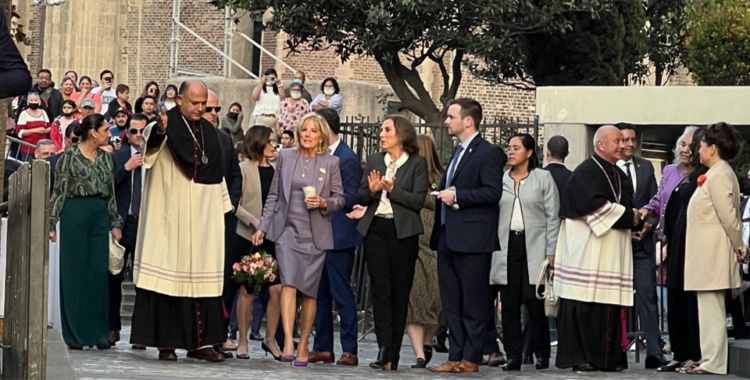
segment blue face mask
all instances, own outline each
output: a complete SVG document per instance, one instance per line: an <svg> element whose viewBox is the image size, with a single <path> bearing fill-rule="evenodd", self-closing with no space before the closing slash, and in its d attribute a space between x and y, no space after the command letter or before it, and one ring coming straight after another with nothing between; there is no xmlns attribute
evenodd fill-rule
<svg viewBox="0 0 750 380"><path fill-rule="evenodd" d="M303 83L304 82L300 79L294 79L292 82L292 84L298 84L302 85Z"/></svg>

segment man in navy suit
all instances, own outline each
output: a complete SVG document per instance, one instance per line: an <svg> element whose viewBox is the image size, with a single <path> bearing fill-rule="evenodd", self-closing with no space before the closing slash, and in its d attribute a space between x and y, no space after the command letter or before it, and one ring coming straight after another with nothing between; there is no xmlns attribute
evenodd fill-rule
<svg viewBox="0 0 750 380"><path fill-rule="evenodd" d="M221 154L224 167L224 175L233 211L225 214L225 257L224 286L222 298L226 311L231 311L238 287L232 279L233 274L232 265L240 259L237 249L237 237L236 233L237 225L237 220L234 214L242 194L242 176L237 155L230 135L219 128L219 121L218 114L221 110L217 95L209 89L205 112L202 117L210 122L217 130L217 135L221 149ZM225 351L237 350L237 344L227 337L227 341L222 345L214 348L226 358L231 358L232 354ZM228 327L229 320L225 318Z"/></svg>
<svg viewBox="0 0 750 380"><path fill-rule="evenodd" d="M657 224L658 220L652 220L643 224L643 229L633 236L634 287L636 291L636 310L640 323L640 329L643 333L646 340L647 354L644 368L655 369L668 363L662 353L662 342L658 325L658 317L656 285L656 271L654 235L651 230L652 222ZM619 124L618 128L622 131L625 146L621 158L616 165L625 172L632 182L635 190L632 204L634 208L640 209L649 203L652 197L657 193L658 189L653 166L649 161L634 155L637 148L637 135L633 126L626 124Z"/></svg>
<svg viewBox="0 0 750 380"><path fill-rule="evenodd" d="M125 132L129 144L113 154L115 186L115 193L117 209L124 222L121 243L126 249L125 263L127 263L131 253L135 250L142 191L142 186L145 175L141 153L142 133L149 119L144 114L134 114L129 127ZM109 302L110 330L109 340L112 345L120 339L119 332L121 330L120 311L122 295L122 285L125 270L116 276L110 274L109 281Z"/></svg>
<svg viewBox="0 0 750 380"><path fill-rule="evenodd" d="M504 152L481 137L477 130L482 118L482 106L475 100L466 97L449 101L446 122L449 134L458 138L460 142L438 187L435 221L431 239L431 248L438 251L438 273L443 310L450 332L449 338L450 345L448 362L429 369L434 372L468 373L478 371L478 363L482 361L484 335L488 321L492 297L489 282L492 251L499 250L498 228L499 201L502 194L502 184L503 168L507 161Z"/></svg>
<svg viewBox="0 0 750 380"><path fill-rule="evenodd" d="M309 359L311 363L322 362L332 364L335 358L333 351L334 338L332 310L334 300L340 319L340 335L343 352L337 364L353 366L358 365L357 350L357 314L355 298L350 282L354 261L355 250L362 240L357 230L358 220L346 218L346 213L351 212L353 207L357 202L357 193L362 174L362 168L359 159L346 143L337 137L340 131L340 118L337 112L330 107L315 111L326 120L331 130L329 148L332 155L338 157L345 200L345 207L332 215L332 226L334 242L334 249L327 252L323 271L319 285L316 316L314 325L316 333L313 350Z"/></svg>

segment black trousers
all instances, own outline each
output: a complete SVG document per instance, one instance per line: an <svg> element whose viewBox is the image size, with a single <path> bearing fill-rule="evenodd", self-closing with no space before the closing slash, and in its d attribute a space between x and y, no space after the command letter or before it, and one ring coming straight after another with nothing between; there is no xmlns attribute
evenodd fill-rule
<svg viewBox="0 0 750 380"><path fill-rule="evenodd" d="M120 274L115 276L110 273L108 279L109 301L109 322L111 331L121 331L121 318L120 313L122 298L122 285L125 274L125 268L128 262L132 257L136 245L138 222L128 222L126 221L123 226L121 244L125 249L124 265L123 270Z"/></svg>
<svg viewBox="0 0 750 380"><path fill-rule="evenodd" d="M670 343L675 361L682 362L689 360L698 361L701 357L700 338L699 334L698 309L697 300L695 292L688 292L681 289L668 288L667 292L668 311L667 315Z"/></svg>
<svg viewBox="0 0 750 380"><path fill-rule="evenodd" d="M491 253L470 253L454 252L449 249L445 240L445 227L441 227L438 250L438 275L440 286L441 300L446 321L450 330L449 339L449 361L456 361L466 360L476 363L481 363L485 338L487 334L488 308L492 301L489 280L489 274L491 263Z"/></svg>
<svg viewBox="0 0 750 380"><path fill-rule="evenodd" d="M238 289L236 282L232 279L233 275L233 271L232 267L234 263L239 262L242 256L252 253L250 252L240 252L238 243L239 237L236 232L237 226L237 219L233 214L229 213L224 215L225 227L225 241L224 280L222 295L223 312L222 317L227 316L224 318L226 325L225 332L228 332L229 318Z"/></svg>
<svg viewBox="0 0 750 380"><path fill-rule="evenodd" d="M509 241L507 276L508 284L500 287L502 306L502 319L504 335L503 341L508 359L513 359L521 362L523 353L523 339L521 321L521 306L526 305L531 320L532 348L538 359L548 359L550 355L550 346L549 323L544 311L543 301L536 299L534 286L530 285L527 260L525 236L511 233Z"/></svg>
<svg viewBox="0 0 750 380"><path fill-rule="evenodd" d="M364 240L364 252L371 283L373 306L374 327L380 352L380 359L386 362L398 363L406 323L409 297L414 277L415 265L419 250L419 235L401 239L397 238L395 223L392 219L387 219L375 217Z"/></svg>

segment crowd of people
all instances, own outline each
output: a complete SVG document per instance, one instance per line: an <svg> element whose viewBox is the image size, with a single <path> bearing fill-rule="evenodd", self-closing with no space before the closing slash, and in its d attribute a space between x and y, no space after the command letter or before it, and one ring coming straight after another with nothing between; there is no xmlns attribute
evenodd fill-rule
<svg viewBox="0 0 750 380"><path fill-rule="evenodd" d="M477 373L479 364L503 365L503 371L517 371L534 356L537 371L550 368L552 326L556 326L558 350L555 366L576 371L619 371L627 368L626 309L634 306L647 347L646 368L699 374L728 372L725 302L734 316L750 231L742 222L749 211L729 162L739 156L741 137L735 128L725 123L686 128L676 143L674 164L665 167L658 185L652 162L636 156L638 140L634 126L604 125L595 132L594 153L572 172L563 166L569 145L563 136L549 136L543 168L532 135L514 134L504 150L486 141L478 129L483 117L481 104L470 98L451 99L446 108L445 129L459 142L444 168L431 136L419 135L407 117L389 116L382 123L379 134L382 151L361 161L339 136L342 98L337 80L325 78L315 98L305 89L305 74L299 71L286 89L275 71L269 68L253 91L254 107L246 124L241 103L232 103L223 117L218 96L201 81L189 80L161 91L158 82L149 82L131 107L129 86L115 83L111 70L100 72L100 84L69 70L56 90L50 70L40 70L34 88L16 100L14 135L25 143L17 147L22 156L51 162L50 240L59 241L62 332L69 349L109 348L119 342L123 273L108 273L107 256L113 240L125 247L136 290L130 342L133 349L158 348L160 360L178 360L175 349L185 349L189 358L218 362L233 356L249 359L249 339L262 340L260 348L277 360L301 367L314 363L358 364L356 299L350 283L357 246L362 246L371 285L374 328L380 355L369 367L382 370L398 370L404 332L408 334L417 361L411 367L444 373ZM280 277L258 294L232 280L232 264L258 250L269 254L279 263ZM554 270L554 292L559 299L557 319L550 318L537 294L539 269L546 264ZM656 291L659 280L668 288L669 341L674 355L671 361L664 358ZM431 367L434 337L448 335L448 361ZM342 352L336 361L332 309L338 312ZM500 351L494 318L500 307L505 355ZM734 336L741 337L745 322L740 316ZM265 313L265 337L259 334Z"/></svg>

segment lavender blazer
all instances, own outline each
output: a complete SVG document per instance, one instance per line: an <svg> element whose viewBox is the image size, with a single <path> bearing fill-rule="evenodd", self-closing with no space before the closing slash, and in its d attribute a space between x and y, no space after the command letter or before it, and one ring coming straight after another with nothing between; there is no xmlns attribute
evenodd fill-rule
<svg viewBox="0 0 750 380"><path fill-rule="evenodd" d="M316 193L326 200L327 207L325 211L318 209L310 211L310 220L313 239L316 248L322 251L330 250L334 248L331 219L331 214L343 208L345 201L340 173L339 161L337 157L326 154L317 156L317 165L316 178L314 182ZM258 229L266 233L266 238L272 241L277 241L285 227L288 214L292 178L297 160L300 155L296 149L282 149L279 154L272 183L263 211L261 220Z"/></svg>
<svg viewBox="0 0 750 380"><path fill-rule="evenodd" d="M663 237L664 220L666 208L670 197L676 187L684 181L687 178L675 164L666 166L663 172L661 181L657 192L648 204L644 208L649 211L649 217L654 219L658 218L657 237L660 241Z"/></svg>

